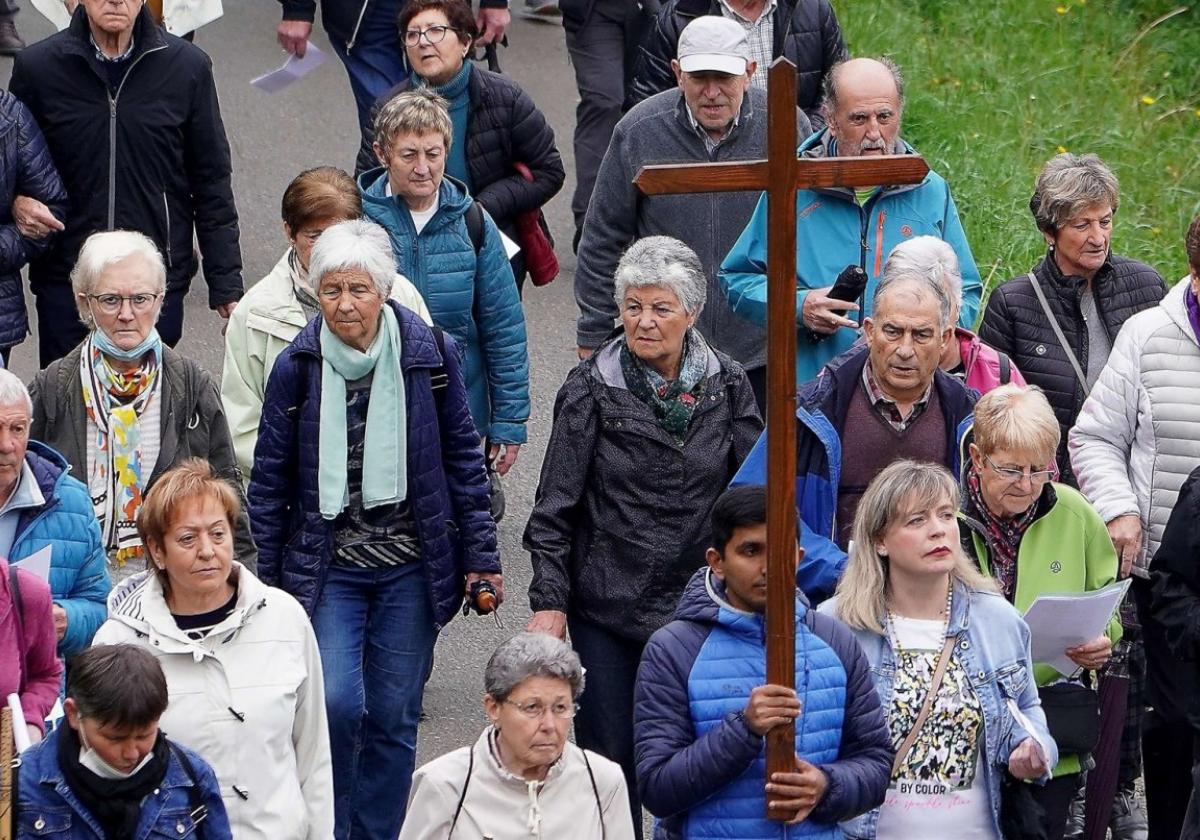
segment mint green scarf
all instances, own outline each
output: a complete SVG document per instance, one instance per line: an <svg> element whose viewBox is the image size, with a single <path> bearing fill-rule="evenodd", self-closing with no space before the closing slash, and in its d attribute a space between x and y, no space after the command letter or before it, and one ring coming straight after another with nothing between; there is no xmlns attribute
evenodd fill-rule
<svg viewBox="0 0 1200 840"><path fill-rule="evenodd" d="M356 381L374 371L368 408L364 448L362 485L363 505L367 508L399 503L407 498L407 449L405 388L400 364L401 350L399 327L395 314L386 303L382 308L379 333L365 354L337 339L324 321L321 326L320 343L323 359L320 410L319 448L319 508L323 518L333 520L344 510L349 502L347 420L347 381Z"/></svg>

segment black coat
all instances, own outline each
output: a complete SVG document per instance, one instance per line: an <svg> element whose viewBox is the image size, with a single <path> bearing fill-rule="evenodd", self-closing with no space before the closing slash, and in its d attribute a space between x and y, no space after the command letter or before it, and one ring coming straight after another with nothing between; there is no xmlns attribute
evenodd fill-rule
<svg viewBox="0 0 1200 840"><path fill-rule="evenodd" d="M466 157L472 183L473 196L488 212L501 230L515 240L515 219L520 213L542 207L560 190L565 180L565 172L552 129L529 95L511 78L474 66L471 71L468 90L469 102L466 144ZM371 146L372 138L364 137L356 165L357 174L379 165ZM380 96L373 107L371 121L382 105L411 87L411 77ZM512 168L515 162L524 163L531 171L534 181L527 181Z"/></svg>
<svg viewBox="0 0 1200 840"><path fill-rule="evenodd" d="M821 113L822 81L836 62L849 56L837 18L828 0L780 0L776 10L772 57L787 57L797 68L797 104L807 115L815 131L824 127L825 121ZM722 15L718 0L670 0L657 15L640 47L626 101L627 108L655 94L675 87L677 83L671 67L682 30L696 17L707 15Z"/></svg>
<svg viewBox="0 0 1200 840"><path fill-rule="evenodd" d="M31 263L30 276L32 289L65 285L84 240L97 230L132 229L149 236L163 253L169 290L186 290L199 267L192 240L196 236L203 259L211 307L238 300L243 295L238 219L231 188L231 158L218 103L211 61L203 51L157 26L144 6L133 28L134 50L117 96L111 95L107 74L95 54L85 10L78 8L68 28L24 49L16 58L9 90L28 106L42 130L69 197L66 226L46 252Z"/></svg>
<svg viewBox="0 0 1200 840"><path fill-rule="evenodd" d="M1146 647L1148 687L1151 702L1162 717L1173 722L1187 720L1200 733L1200 467L1189 475L1182 487L1163 534L1160 546L1150 564L1151 583L1148 592L1145 583L1134 577L1133 585L1138 598Z"/></svg>
<svg viewBox="0 0 1200 840"><path fill-rule="evenodd" d="M1008 356L1030 384L1043 388L1059 422L1062 434L1057 461L1064 482L1076 486L1067 451L1067 436L1087 396L1041 307L1028 277L1023 274L997 287L989 297L978 335L985 343ZM1156 306L1166 293L1166 285L1156 270L1138 261L1111 254L1094 279L1092 286L1097 309L1112 342L1125 321L1140 311ZM1088 367L1087 328L1081 311L1080 295L1086 281L1079 276L1064 277L1049 253L1033 271L1083 371Z"/></svg>
<svg viewBox="0 0 1200 840"><path fill-rule="evenodd" d="M711 542L711 508L763 430L750 385L740 365L715 350L717 371L711 362L704 398L694 413L684 444L680 445L663 429L647 405L621 383L615 343L625 341L619 336L571 371L556 398L552 428L532 512L524 536L524 545L531 553L534 573L529 593L532 610L560 610L641 642L671 619L688 579L705 561L705 551Z"/></svg>

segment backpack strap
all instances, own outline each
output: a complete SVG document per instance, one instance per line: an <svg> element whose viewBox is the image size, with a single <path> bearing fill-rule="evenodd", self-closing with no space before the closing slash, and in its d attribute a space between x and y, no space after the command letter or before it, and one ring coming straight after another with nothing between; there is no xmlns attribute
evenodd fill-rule
<svg viewBox="0 0 1200 840"><path fill-rule="evenodd" d="M18 570L14 565L8 565L8 572L11 598L13 602L15 614L15 623L18 646L18 669L19 667L18 693L24 692L26 684L26 676L24 662L26 650L24 627L25 613L22 593L20 588Z"/></svg>
<svg viewBox="0 0 1200 840"><path fill-rule="evenodd" d="M484 239L484 219L482 206L476 201L472 201L464 214L464 219L467 229L468 235L477 257L481 251Z"/></svg>
<svg viewBox="0 0 1200 840"><path fill-rule="evenodd" d="M462 811L473 772L475 746L471 745L469 749L469 760L466 778L465 778L462 790L456 806L449 831L447 835L447 840L452 836L455 827Z"/></svg>
<svg viewBox="0 0 1200 840"><path fill-rule="evenodd" d="M999 371L999 380L1001 385L1009 384L1011 380L1011 361L1008 355L1002 352L998 351Z"/></svg>
<svg viewBox="0 0 1200 840"><path fill-rule="evenodd" d="M448 387L448 374L445 367L445 360L448 352L445 340L445 332L437 326L430 326L441 354L442 364L430 370L430 385L435 401L435 406L439 415L439 420L443 409L446 391Z"/></svg>
<svg viewBox="0 0 1200 840"><path fill-rule="evenodd" d="M190 813L193 823L199 826L208 816L208 810L201 797L199 779L193 764L184 751L177 746L172 740L166 739L171 754L175 757L191 783L188 790ZM205 834L201 828L200 835Z"/></svg>

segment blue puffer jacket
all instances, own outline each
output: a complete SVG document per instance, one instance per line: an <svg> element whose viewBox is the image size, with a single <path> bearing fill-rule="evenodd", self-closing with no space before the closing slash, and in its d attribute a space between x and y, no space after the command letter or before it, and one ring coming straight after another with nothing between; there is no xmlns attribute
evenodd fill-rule
<svg viewBox="0 0 1200 840"><path fill-rule="evenodd" d="M861 309L850 317L859 320L870 313L870 304L888 254L898 244L916 235L934 235L951 245L959 259L962 278L962 306L958 325L971 329L981 306L982 282L947 182L931 170L920 184L884 188L861 206L852 190L842 188L797 191L797 324L808 290L831 286L847 264L857 264L868 274L868 284L860 302ZM721 265L718 281L735 313L755 323L766 325L767 211L765 194L760 200L749 223ZM850 348L859 337L859 331L842 328L830 336L818 335L802 328L798 337L796 380L800 384L816 376L824 364ZM814 134L801 144L799 153L802 158L820 159L837 155L837 144L827 130ZM916 154L912 148L898 138L893 154Z"/></svg>
<svg viewBox="0 0 1200 840"><path fill-rule="evenodd" d="M32 114L15 96L0 89L0 349L20 344L29 331L20 271L33 257L43 252L50 243L50 237L35 241L22 237L13 219L11 208L14 198L21 195L39 200L48 207L59 220L66 219L67 195L42 134Z"/></svg>
<svg viewBox="0 0 1200 840"><path fill-rule="evenodd" d="M389 231L398 271L412 281L424 299L435 325L449 333L462 346L465 359L465 377L471 411L479 433L493 443L524 443L530 410L528 358L524 315L513 274L494 222L484 210L484 238L477 256L463 216L473 201L462 184L446 176L439 190L439 209L418 236L404 199L386 196L387 174L381 167L363 173L359 179L365 215Z"/></svg>
<svg viewBox="0 0 1200 840"><path fill-rule="evenodd" d="M107 559L89 491L80 481L70 475L68 464L58 452L42 443L30 440L25 457L47 502L41 507L21 510L10 555L15 558L25 558L47 546L52 546L50 582L54 602L66 610L67 632L58 645L59 656L67 657L89 646L96 631L107 616L106 600L110 587Z"/></svg>
<svg viewBox="0 0 1200 840"><path fill-rule="evenodd" d="M765 739L750 731L742 714L753 687L765 684L765 629L762 615L740 612L725 601L723 586L707 568L697 571L682 596L675 620L654 634L644 650L635 688L635 751L639 789L644 805L662 820L656 824L655 840L751 840L774 838L842 839L837 823L874 809L883 802L894 752L867 661L849 629L836 620L810 610L801 594L796 603L796 688L803 710L796 726L796 754L824 771L829 783L826 794L807 820L793 827L764 819Z"/></svg>
<svg viewBox="0 0 1200 840"><path fill-rule="evenodd" d="M500 572L500 564L482 451L467 405L459 358L452 338L443 334L447 352L444 359L433 332L418 316L389 300L401 328L401 362L406 396L408 456L407 477L410 503L422 549L422 562L437 625L446 625L462 602L466 572ZM252 533L258 548L258 578L293 595L311 615L322 589L332 549L333 523L320 515L318 497L318 448L322 367L319 317L308 324L277 360L268 380L248 496ZM444 371L447 382L437 398L431 388L431 375Z"/></svg>
<svg viewBox="0 0 1200 840"><path fill-rule="evenodd" d="M846 554L837 544L838 524L835 520L841 473L844 426L851 399L856 389L861 388L862 372L870 354L864 344L840 356L822 370L819 376L801 389L797 397L797 467L796 494L800 540L805 552L797 577L798 584L811 602L818 603L832 595L846 563ZM937 369L934 380L945 421L947 447L943 463L956 478L960 475L961 443L971 426L973 408L979 394L963 385L955 378ZM731 486L746 484L765 485L767 473L767 435L764 431L732 481Z"/></svg>
<svg viewBox="0 0 1200 840"><path fill-rule="evenodd" d="M133 836L139 840L158 837L184 837L190 840L231 840L232 834L216 778L211 768L199 755L175 743L161 786L143 801L138 825ZM17 815L17 840L49 838L56 840L103 840L105 833L101 825L68 786L58 760L58 741L61 729L47 735L45 740L22 754ZM207 809L207 817L196 823L191 815L197 801ZM190 762L195 779L187 773L174 750L180 750Z"/></svg>

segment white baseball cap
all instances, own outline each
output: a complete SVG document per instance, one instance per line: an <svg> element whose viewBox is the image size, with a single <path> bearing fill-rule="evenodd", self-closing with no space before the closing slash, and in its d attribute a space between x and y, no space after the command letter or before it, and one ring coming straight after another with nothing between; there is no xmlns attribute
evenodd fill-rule
<svg viewBox="0 0 1200 840"><path fill-rule="evenodd" d="M745 29L733 20L716 15L699 16L685 27L678 40L677 57L681 70L689 73L712 71L735 75L745 74L750 55Z"/></svg>

